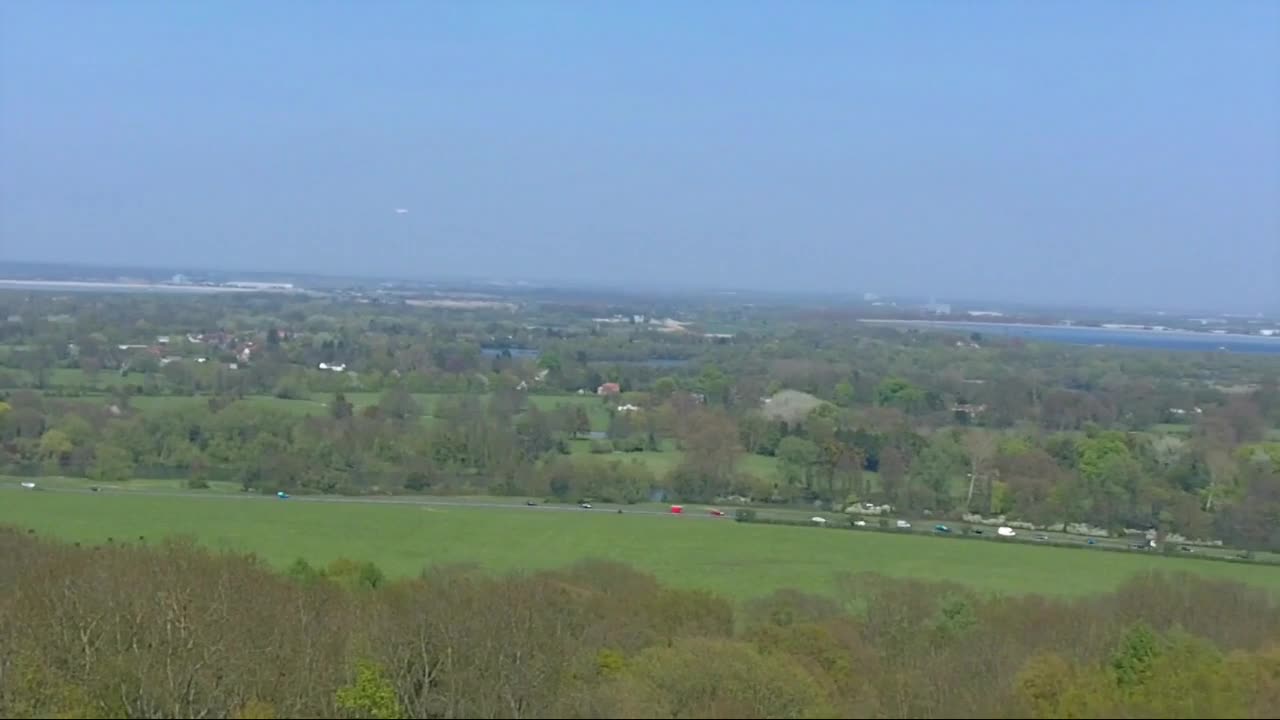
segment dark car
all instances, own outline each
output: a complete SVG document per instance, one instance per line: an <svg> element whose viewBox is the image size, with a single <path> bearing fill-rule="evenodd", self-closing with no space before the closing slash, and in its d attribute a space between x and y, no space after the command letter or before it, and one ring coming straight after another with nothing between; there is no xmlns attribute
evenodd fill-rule
<svg viewBox="0 0 1280 720"><path fill-rule="evenodd" d="M1182 552L1190 553L1194 552L1194 549L1186 545L1181 545L1178 549Z"/></svg>
<svg viewBox="0 0 1280 720"><path fill-rule="evenodd" d="M537 506L538 504L535 500L530 500L526 502L527 507L528 506Z"/></svg>
<svg viewBox="0 0 1280 720"><path fill-rule="evenodd" d="M974 528L971 532L975 535L983 535L984 531L983 530L978 528Z"/></svg>
<svg viewBox="0 0 1280 720"><path fill-rule="evenodd" d="M1047 535L1042 534L1038 534L1034 536L1034 540L1039 541L1048 541L1049 539Z"/></svg>

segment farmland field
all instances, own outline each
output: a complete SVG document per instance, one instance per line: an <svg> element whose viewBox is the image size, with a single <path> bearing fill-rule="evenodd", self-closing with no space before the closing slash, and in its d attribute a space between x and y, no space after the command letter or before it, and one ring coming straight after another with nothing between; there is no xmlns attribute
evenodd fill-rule
<svg viewBox="0 0 1280 720"><path fill-rule="evenodd" d="M96 543L187 534L212 547L255 553L279 567L301 557L320 564L338 557L373 560L392 575L410 575L432 564L473 563L496 571L560 566L583 558L606 558L630 563L676 585L709 589L743 600L784 586L824 593L838 574L872 570L891 575L955 581L994 592L1074 595L1105 591L1143 570L1187 571L1210 577L1255 583L1280 594L1280 569L1131 554L811 528L742 524L732 521L594 510L526 508L508 498L509 507L473 507L405 502L282 501L232 494L158 496L139 493L20 492L10 486L0 489L0 522L73 541Z"/></svg>

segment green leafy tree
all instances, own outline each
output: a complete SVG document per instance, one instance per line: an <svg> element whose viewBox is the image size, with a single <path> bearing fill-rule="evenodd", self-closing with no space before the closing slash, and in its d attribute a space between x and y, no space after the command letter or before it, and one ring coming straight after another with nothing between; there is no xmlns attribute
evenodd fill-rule
<svg viewBox="0 0 1280 720"><path fill-rule="evenodd" d="M378 404L379 409L389 417L402 420L422 414L422 407L413 397L403 385L397 384L383 392Z"/></svg>
<svg viewBox="0 0 1280 720"><path fill-rule="evenodd" d="M90 477L100 483L127 481L131 476L133 471L133 461L129 453L123 449L112 445L98 445L94 451L94 459L89 471Z"/></svg>
<svg viewBox="0 0 1280 720"><path fill-rule="evenodd" d="M912 488L912 505L919 508L945 511L951 509L955 503L954 489L965 474L966 462L963 452L955 442L945 435L937 435L911 465L909 478Z"/></svg>
<svg viewBox="0 0 1280 720"><path fill-rule="evenodd" d="M381 666L369 661L359 661L356 668L356 677L353 683L338 689L335 698L337 707L349 718L371 718L377 720L392 720L405 717L396 696L395 688L387 678Z"/></svg>
<svg viewBox="0 0 1280 720"><path fill-rule="evenodd" d="M55 428L47 431L40 438L39 450L42 457L54 465L62 465L75 447L66 432Z"/></svg>
<svg viewBox="0 0 1280 720"><path fill-rule="evenodd" d="M1136 688L1147 682L1152 676L1155 662L1162 652L1162 639L1146 625L1139 623L1129 628L1125 633L1112 653L1109 664L1109 668L1117 686L1123 690Z"/></svg>
<svg viewBox="0 0 1280 720"><path fill-rule="evenodd" d="M834 395L836 404L842 407L851 407L855 402L855 390L853 384L847 381L842 381L835 386Z"/></svg>
<svg viewBox="0 0 1280 720"><path fill-rule="evenodd" d="M812 487L812 474L819 457L819 449L811 440L797 436L789 436L782 439L778 444L776 455L778 456L779 470L785 483L790 486L808 489Z"/></svg>
<svg viewBox="0 0 1280 720"><path fill-rule="evenodd" d="M918 412L926 408L927 400L925 390L901 378L887 378L877 385L875 395L877 404L884 407L893 407L909 413Z"/></svg>
<svg viewBox="0 0 1280 720"><path fill-rule="evenodd" d="M346 399L345 394L341 392L337 392L329 406L330 416L335 419L343 419L351 417L353 413L353 404Z"/></svg>

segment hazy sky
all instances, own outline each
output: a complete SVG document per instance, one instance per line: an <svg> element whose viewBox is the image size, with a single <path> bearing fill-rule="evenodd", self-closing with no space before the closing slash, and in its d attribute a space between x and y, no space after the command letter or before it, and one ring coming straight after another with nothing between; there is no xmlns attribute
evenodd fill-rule
<svg viewBox="0 0 1280 720"><path fill-rule="evenodd" d="M1280 307L1280 1L759 2L384 2L78 2L0 1L0 258L414 276L462 275L790 289L864 290L1039 300Z"/></svg>

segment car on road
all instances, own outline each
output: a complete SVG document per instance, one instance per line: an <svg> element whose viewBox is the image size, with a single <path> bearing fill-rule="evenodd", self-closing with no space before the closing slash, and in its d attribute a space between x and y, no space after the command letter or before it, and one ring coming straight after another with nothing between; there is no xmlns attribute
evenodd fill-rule
<svg viewBox="0 0 1280 720"><path fill-rule="evenodd" d="M709 509L708 512L710 516L717 517L724 517L725 513L718 509Z"/></svg>
<svg viewBox="0 0 1280 720"><path fill-rule="evenodd" d="M592 507L591 503L586 502L582 502L581 504L580 502L580 507L584 509L592 509Z"/></svg>
<svg viewBox="0 0 1280 720"><path fill-rule="evenodd" d="M537 506L538 504L535 500L530 500L525 503L528 506Z"/></svg>
<svg viewBox="0 0 1280 720"><path fill-rule="evenodd" d="M1043 534L1038 534L1034 536L1034 540L1042 542L1050 540L1048 536Z"/></svg>
<svg viewBox="0 0 1280 720"><path fill-rule="evenodd" d="M975 535L982 535L984 534L984 530L980 528L973 528L971 532Z"/></svg>
<svg viewBox="0 0 1280 720"><path fill-rule="evenodd" d="M911 529L911 523L907 521L903 520L897 520L895 526L899 529Z"/></svg>
<svg viewBox="0 0 1280 720"><path fill-rule="evenodd" d="M934 531L938 533L945 534L951 533L951 529L947 526L943 524L939 524L934 526Z"/></svg>
<svg viewBox="0 0 1280 720"><path fill-rule="evenodd" d="M278 491L275 496L279 499L287 499L290 497L289 494L283 491Z"/></svg>
<svg viewBox="0 0 1280 720"><path fill-rule="evenodd" d="M1194 549L1189 546L1185 545L1181 545L1178 549L1182 552L1189 553L1193 553Z"/></svg>
<svg viewBox="0 0 1280 720"><path fill-rule="evenodd" d="M868 523L864 520L859 519L852 522L853 526L858 527L866 527Z"/></svg>
<svg viewBox="0 0 1280 720"><path fill-rule="evenodd" d="M997 529L997 534L1002 537L1015 537L1017 533L1010 527L1006 526L1002 526Z"/></svg>
<svg viewBox="0 0 1280 720"><path fill-rule="evenodd" d="M36 487L35 482L21 482L20 484L22 488L27 489L35 489Z"/></svg>

